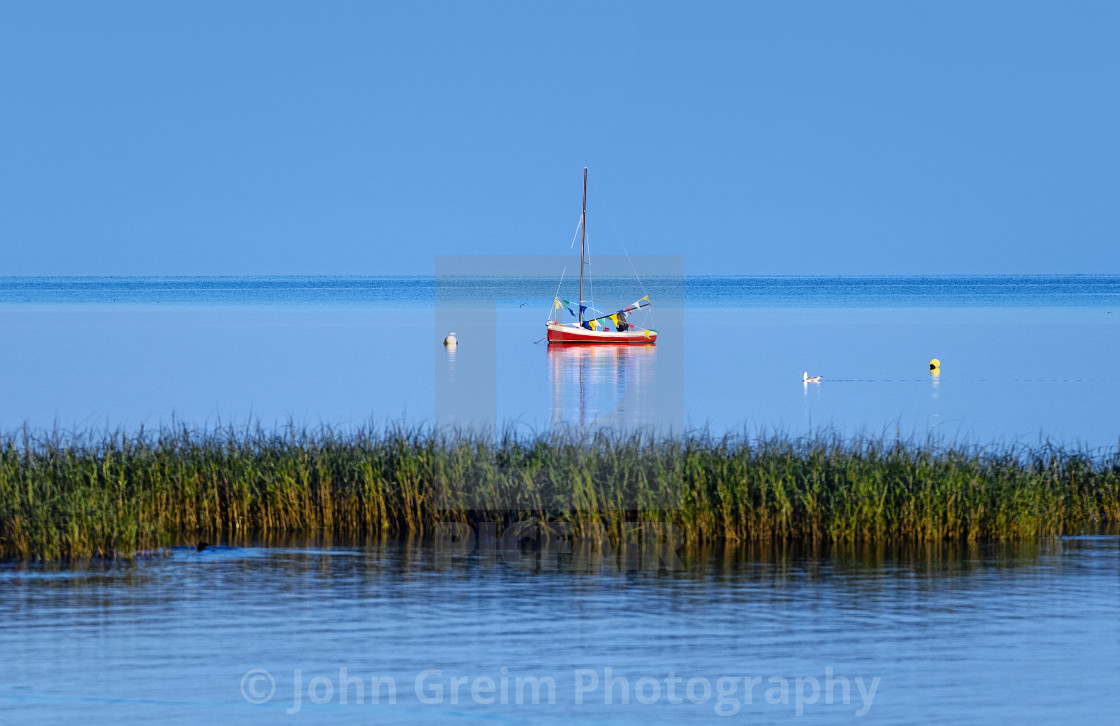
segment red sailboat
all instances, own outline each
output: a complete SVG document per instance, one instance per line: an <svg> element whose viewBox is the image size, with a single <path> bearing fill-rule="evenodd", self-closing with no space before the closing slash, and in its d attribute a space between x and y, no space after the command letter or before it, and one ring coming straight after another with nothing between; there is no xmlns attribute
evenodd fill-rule
<svg viewBox="0 0 1120 726"><path fill-rule="evenodd" d="M586 223L587 167L584 168L583 209L580 220L581 250L579 301L576 305L578 312L572 309L569 301L555 297L547 324L547 337L549 344L584 343L620 345L646 345L655 344L658 334L656 330L633 325L627 316L641 309L652 307L648 296L612 313L604 314L583 298L584 267L588 263L586 251ZM561 322L558 317L566 310L578 319L573 322Z"/></svg>

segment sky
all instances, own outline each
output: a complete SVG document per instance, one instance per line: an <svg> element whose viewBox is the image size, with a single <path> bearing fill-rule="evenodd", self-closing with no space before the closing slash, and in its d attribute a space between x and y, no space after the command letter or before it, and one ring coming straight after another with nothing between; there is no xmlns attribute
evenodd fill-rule
<svg viewBox="0 0 1120 726"><path fill-rule="evenodd" d="M431 274L437 254L567 254L580 212L583 167L589 167L588 232L597 252L683 255L686 274L1120 273L1120 2L496 2L239 2L2 3L0 16L0 275Z"/></svg>

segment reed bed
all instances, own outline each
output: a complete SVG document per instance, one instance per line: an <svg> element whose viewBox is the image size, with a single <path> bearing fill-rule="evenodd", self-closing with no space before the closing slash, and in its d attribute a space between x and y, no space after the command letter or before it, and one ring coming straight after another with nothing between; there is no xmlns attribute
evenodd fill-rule
<svg viewBox="0 0 1120 726"><path fill-rule="evenodd" d="M1103 456L1049 446L998 449L822 436L798 440L783 436L652 438L645 434L563 433L533 437L442 432L393 426L341 435L330 431L197 431L179 427L154 433L35 437L27 431L0 438L0 557L53 559L98 556L124 556L181 543L313 532L344 539L391 533L422 535L439 523L526 520L569 523L577 534L584 529L618 537L632 523L669 522L678 527L686 543L797 541L819 543L989 541L1054 537L1120 521L1120 452Z"/></svg>

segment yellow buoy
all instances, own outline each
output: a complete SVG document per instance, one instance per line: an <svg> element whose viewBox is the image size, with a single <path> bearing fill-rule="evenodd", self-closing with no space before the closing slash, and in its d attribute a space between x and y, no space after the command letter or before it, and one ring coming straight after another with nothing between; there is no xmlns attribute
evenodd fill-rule
<svg viewBox="0 0 1120 726"><path fill-rule="evenodd" d="M450 332L443 342L444 345L450 348L453 348L457 346L457 340L455 332Z"/></svg>
<svg viewBox="0 0 1120 726"><path fill-rule="evenodd" d="M933 358L929 363L929 367L930 371L937 371L940 367L940 363L939 359Z"/></svg>

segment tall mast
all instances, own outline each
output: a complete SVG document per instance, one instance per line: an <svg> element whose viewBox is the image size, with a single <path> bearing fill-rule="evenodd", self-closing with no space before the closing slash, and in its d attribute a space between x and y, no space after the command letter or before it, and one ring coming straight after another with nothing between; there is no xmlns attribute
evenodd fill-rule
<svg viewBox="0 0 1120 726"><path fill-rule="evenodd" d="M582 234L581 241L581 254L579 304L579 322L582 326L583 298L583 284L585 253L586 229L586 202L587 180L587 166L584 170L583 197L583 208L581 216L581 230Z"/></svg>

